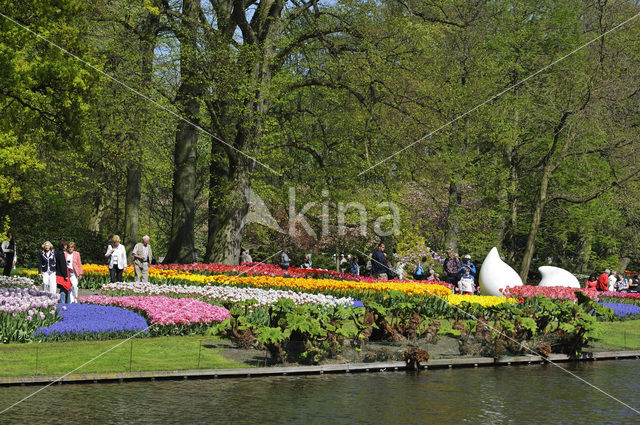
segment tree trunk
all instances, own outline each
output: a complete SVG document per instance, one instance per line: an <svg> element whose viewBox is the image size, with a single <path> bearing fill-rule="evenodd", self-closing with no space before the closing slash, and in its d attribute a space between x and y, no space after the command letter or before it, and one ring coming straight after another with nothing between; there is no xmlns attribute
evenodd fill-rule
<svg viewBox="0 0 640 425"><path fill-rule="evenodd" d="M94 200L92 212L90 217L88 226L89 230L97 234L100 232L100 225L105 212L105 205L102 193L97 193Z"/></svg>
<svg viewBox="0 0 640 425"><path fill-rule="evenodd" d="M175 167L173 185L172 220L171 231L165 263L190 263L194 261L195 186L196 180L196 148L198 137L198 130L192 125L180 119L177 125L174 156ZM196 58L197 51L196 30L195 24L198 18L199 0L183 0L183 23L184 31L179 38L180 44L180 59L181 81L176 98L176 104L185 118L192 122L197 121L200 109L199 97L202 93L202 87L198 80Z"/></svg>
<svg viewBox="0 0 640 425"><path fill-rule="evenodd" d="M139 212L141 193L142 179L141 181L142 167L140 161L131 161L127 170L127 189L125 203L125 248L131 259L133 247L137 241L138 237Z"/></svg>
<svg viewBox="0 0 640 425"><path fill-rule="evenodd" d="M209 205L209 215L207 249L205 256L205 261L235 265L239 263L242 245L242 231L248 211L249 205L247 198L250 188L249 174L244 169L232 168L230 177L224 176L220 171L219 164L212 163L211 167Z"/></svg>
<svg viewBox="0 0 640 425"><path fill-rule="evenodd" d="M513 264L516 256L516 232L518 221L518 198L517 194L518 186L518 170L514 160L511 166L511 182L512 184L510 200L510 228L507 255L506 257L508 262Z"/></svg>
<svg viewBox="0 0 640 425"><path fill-rule="evenodd" d="M585 230L583 228L583 233L584 235L581 241L576 268L579 272L583 272L587 268L590 257L593 237L590 233L585 233Z"/></svg>
<svg viewBox="0 0 640 425"><path fill-rule="evenodd" d="M460 227L459 224L459 217L461 202L461 184L451 180L449 188L449 194L447 212L447 230L445 240L445 247L457 250L458 236Z"/></svg>
<svg viewBox="0 0 640 425"><path fill-rule="evenodd" d="M550 165L546 165L543 170L542 176L533 214L528 238L523 256L519 274L525 284L526 283L532 259L534 254L537 235L540 225L543 211L546 204L548 185L551 174L552 167Z"/></svg>
<svg viewBox="0 0 640 425"><path fill-rule="evenodd" d="M142 190L142 162L143 144L141 131L134 135L132 154L127 170L127 189L125 203L125 246L131 261L133 247L138 240L139 214ZM141 73L142 78L141 85L145 89L151 85L155 45L160 23L159 15L148 12L141 24L140 45ZM145 121L148 117L148 103L145 101L140 104L140 108L135 118L139 127L143 127Z"/></svg>

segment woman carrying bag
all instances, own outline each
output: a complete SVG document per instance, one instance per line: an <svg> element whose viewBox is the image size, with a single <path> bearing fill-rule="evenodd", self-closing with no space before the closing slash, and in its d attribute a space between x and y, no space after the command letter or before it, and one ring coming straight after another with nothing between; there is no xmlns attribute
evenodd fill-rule
<svg viewBox="0 0 640 425"><path fill-rule="evenodd" d="M118 235L114 235L112 239L112 245L109 245L105 256L108 261L108 265L110 272L111 283L119 282L123 282L123 272L127 266L127 257L125 247L120 242L120 238Z"/></svg>
<svg viewBox="0 0 640 425"><path fill-rule="evenodd" d="M59 303L66 304L70 302L70 291L72 284L69 275L69 270L67 269L66 254L67 243L63 240L59 240L59 249L55 252L56 268L56 282L57 286L60 290L60 298Z"/></svg>
<svg viewBox="0 0 640 425"><path fill-rule="evenodd" d="M82 278L83 272L82 264L80 254L78 251L75 251L75 242L69 242L67 246L66 258L66 262L69 276L72 286L70 293L70 303L76 303L78 295L78 284L80 279Z"/></svg>

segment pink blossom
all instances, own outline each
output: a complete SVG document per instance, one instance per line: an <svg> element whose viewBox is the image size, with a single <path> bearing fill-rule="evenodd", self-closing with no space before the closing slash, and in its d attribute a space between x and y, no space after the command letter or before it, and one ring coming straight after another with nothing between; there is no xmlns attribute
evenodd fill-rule
<svg viewBox="0 0 640 425"><path fill-rule="evenodd" d="M212 305L193 298L173 298L162 296L135 296L113 297L99 295L95 296L80 297L78 301L86 303L109 305L113 305L121 307L141 310L145 311L152 323L164 325L169 324L181 324L190 325L196 323L205 323L220 322L231 316L226 308Z"/></svg>

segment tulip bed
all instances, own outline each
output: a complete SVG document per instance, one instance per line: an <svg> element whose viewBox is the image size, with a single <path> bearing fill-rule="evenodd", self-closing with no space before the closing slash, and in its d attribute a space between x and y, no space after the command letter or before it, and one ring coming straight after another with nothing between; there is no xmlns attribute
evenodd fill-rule
<svg viewBox="0 0 640 425"><path fill-rule="evenodd" d="M277 290L271 289L267 290L256 288L246 288L226 286L209 286L173 285L136 282L120 282L102 285L101 290L115 296L136 295L163 295L173 297L198 297L206 301L219 302L229 305L234 303L252 301L251 307L262 307L271 305L281 299L292 299L297 305L308 304L318 304L327 306L350 307L355 303L351 297L337 298L329 295Z"/></svg>
<svg viewBox="0 0 640 425"><path fill-rule="evenodd" d="M13 276L9 277L5 276L0 276L0 288L27 288L36 289L33 279L27 277L21 276Z"/></svg>
<svg viewBox="0 0 640 425"><path fill-rule="evenodd" d="M485 355L524 354L523 347L512 341L529 341L529 346L552 352L576 353L588 342L586 335L594 328L596 321L635 316L640 307L625 303L640 300L631 294L601 293L591 290L556 287L524 286L506 289L503 297L452 294L451 284L406 280L384 281L323 270L293 268L285 271L276 265L255 264L232 266L213 264L165 265L149 267L150 283L119 282L114 284L108 283L108 268L102 265L85 264L81 286L101 289L104 295L78 298L82 305L72 305L58 312L54 309L49 322L40 324L33 337L45 340L68 339L101 339L126 336L139 332L143 335L163 335L214 334L223 336L244 347L261 346L266 348L274 362L290 361L315 364L323 358L336 356L348 338L357 344L369 341L403 341L433 337L438 331L439 319L466 320L465 324L455 323L462 347L476 345ZM3 283L11 291L34 291L31 279ZM125 271L126 280L133 280L133 266ZM32 322L39 313L26 311ZM485 324L490 322L499 332ZM57 297L49 302L56 305Z"/></svg>
<svg viewBox="0 0 640 425"><path fill-rule="evenodd" d="M11 287L7 288L0 288L0 341L4 343L13 341L18 342L31 341L33 332L39 327L51 324L59 320L55 307L59 299L58 295L54 295L31 288L27 287Z"/></svg>
<svg viewBox="0 0 640 425"><path fill-rule="evenodd" d="M604 301L640 305L640 293L630 292L624 292L598 291L593 289L579 288L572 288L557 286L543 287L528 285L513 287L508 287L502 292L505 296L522 300L534 297L540 295L553 299L568 299L573 301L577 300L575 292L579 291L596 301Z"/></svg>
<svg viewBox="0 0 640 425"><path fill-rule="evenodd" d="M391 287L405 292L420 293L424 292L420 287L436 284L450 289L454 286L444 282L435 281L430 283L408 280L380 281L374 278L340 273L334 271L314 269L301 269L291 268L286 271L275 265L256 263L249 265L232 266L217 264L203 264L197 263L185 265L153 265L149 267L149 279L155 283L178 282L185 284L193 284L202 285L220 283L238 285L252 285L253 280L257 279L261 281L260 286L264 286L264 278L271 279L270 286L282 289L290 289L292 284L281 285L284 279L293 279L297 282L308 280L330 281L339 290L347 290L351 288L358 287L370 290L385 290L384 287ZM109 280L109 271L106 265L87 264L83 266L84 272L83 279L79 282L82 288L97 289ZM127 280L134 277L134 266L129 266L122 274ZM313 283L302 285L299 289L309 290ZM314 286L324 286L320 282ZM413 290L416 284L419 289ZM344 282L342 286L337 282Z"/></svg>
<svg viewBox="0 0 640 425"><path fill-rule="evenodd" d="M100 295L96 296L79 297L80 303L110 305L127 308L140 312L148 318L153 326L148 327L152 335L179 335L201 333L214 323L222 321L230 317L229 312L226 308L209 304L193 298L174 298L163 296L133 296L113 297Z"/></svg>
<svg viewBox="0 0 640 425"><path fill-rule="evenodd" d="M518 302L516 299L512 298L499 297L495 296L469 295L457 294L453 294L446 297L446 299L450 304L458 306L462 304L463 302L479 304L482 307L486 307L499 305L504 304L517 304Z"/></svg>
<svg viewBox="0 0 640 425"><path fill-rule="evenodd" d="M544 287L529 285L522 285L524 286L508 287L502 291L504 296L519 299L525 299L534 297L537 295L541 295L553 299L569 299L573 301L577 300L575 292L580 291L594 300L598 299L599 292L595 290L582 288L572 288L560 286L554 286Z"/></svg>

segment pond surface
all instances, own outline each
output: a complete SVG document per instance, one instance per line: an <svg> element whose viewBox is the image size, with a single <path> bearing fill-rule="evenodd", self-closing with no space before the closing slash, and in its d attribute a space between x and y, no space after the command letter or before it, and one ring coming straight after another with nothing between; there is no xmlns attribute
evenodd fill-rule
<svg viewBox="0 0 640 425"><path fill-rule="evenodd" d="M553 365L535 365L423 371L419 373L391 372L358 374L206 380L138 382L116 384L52 385L0 416L0 423L38 424L115 423L199 423L370 424L391 423L442 424L576 424L595 423L640 424L639 415ZM622 360L566 364L562 366L640 411L640 360ZM0 387L0 411L42 387Z"/></svg>

